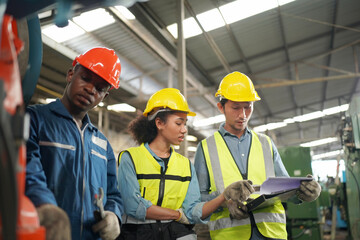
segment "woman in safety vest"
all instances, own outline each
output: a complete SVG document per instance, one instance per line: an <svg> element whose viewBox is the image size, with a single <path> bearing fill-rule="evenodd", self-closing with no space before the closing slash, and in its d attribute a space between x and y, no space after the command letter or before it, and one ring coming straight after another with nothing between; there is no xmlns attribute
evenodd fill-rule
<svg viewBox="0 0 360 240"><path fill-rule="evenodd" d="M190 239L196 239L196 235L192 229L194 223L205 223L207 218L227 199L244 200L254 191L249 181L239 181L232 184L221 194L216 198L208 202L200 202L200 193L195 170L190 160L175 151L170 145L179 145L184 139L187 132L186 126L187 116L195 116L196 114L190 111L187 102L179 90L172 88L166 88L152 94L142 115L132 121L129 125L129 131L140 146L127 149L119 154L118 182L120 191L124 199L125 212L120 239Z"/></svg>

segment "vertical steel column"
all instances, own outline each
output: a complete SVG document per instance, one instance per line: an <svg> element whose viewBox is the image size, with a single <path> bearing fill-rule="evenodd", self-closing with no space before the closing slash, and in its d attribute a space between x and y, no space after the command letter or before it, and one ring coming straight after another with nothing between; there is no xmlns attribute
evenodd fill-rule
<svg viewBox="0 0 360 240"><path fill-rule="evenodd" d="M168 86L169 88L173 88L173 77L172 68L170 65L168 68Z"/></svg>
<svg viewBox="0 0 360 240"><path fill-rule="evenodd" d="M183 31L184 9L184 0L178 0L176 1L177 5L177 22L178 30L177 49L177 53L178 75L178 87L179 89L184 95L186 98L186 49L184 36Z"/></svg>
<svg viewBox="0 0 360 240"><path fill-rule="evenodd" d="M178 0L176 1L177 7L177 24L178 28L177 51L178 76L178 88L186 98L187 97L186 90L186 49L183 29L184 11L184 0ZM179 152L186 157L187 157L187 142L186 137L184 141L181 145Z"/></svg>
<svg viewBox="0 0 360 240"><path fill-rule="evenodd" d="M109 125L110 127L109 120L109 110L105 110L104 113L104 117L103 132L106 137L109 138Z"/></svg>

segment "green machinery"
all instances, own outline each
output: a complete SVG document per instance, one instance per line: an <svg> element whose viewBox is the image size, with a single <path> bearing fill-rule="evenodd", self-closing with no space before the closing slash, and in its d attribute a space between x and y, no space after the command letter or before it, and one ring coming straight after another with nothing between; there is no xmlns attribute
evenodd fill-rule
<svg viewBox="0 0 360 240"><path fill-rule="evenodd" d="M351 235L351 239L360 239L360 170L360 103L360 97L355 97L351 102L345 116L342 121L341 138L343 146L344 152L344 158L346 169L346 194L348 222L349 232Z"/></svg>
<svg viewBox="0 0 360 240"><path fill-rule="evenodd" d="M329 189L324 189L321 194L318 200L314 202L297 205L290 203L286 203L287 215L287 226L289 235L289 239L322 239L322 231L320 221L320 207L330 207L330 196L334 204L340 207L341 212L345 212L348 231L348 235L347 239L355 240L360 239L360 97L355 97L351 102L347 111L341 121L340 136L344 152L345 169L346 181L338 186L330 186L336 190L336 194L329 195ZM285 148L279 148L279 152L282 158L284 164L290 176L294 177L305 176L312 173L310 149L301 147L287 147Z"/></svg>
<svg viewBox="0 0 360 240"><path fill-rule="evenodd" d="M299 205L294 204L290 202L286 203L287 219L287 228L289 239L310 240L318 240L322 239L322 232L320 228L319 200L313 202L307 203L303 203ZM280 154L286 169L291 177L304 177L308 174L312 174L311 161L310 148L300 147L288 147L284 148L279 148L279 152Z"/></svg>

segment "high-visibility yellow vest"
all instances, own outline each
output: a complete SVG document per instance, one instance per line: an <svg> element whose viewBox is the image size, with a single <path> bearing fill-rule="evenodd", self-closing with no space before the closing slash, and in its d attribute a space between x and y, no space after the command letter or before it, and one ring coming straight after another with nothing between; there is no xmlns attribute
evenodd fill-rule
<svg viewBox="0 0 360 240"><path fill-rule="evenodd" d="M222 193L227 186L236 181L243 180L243 177L230 151L227 146L225 141L220 133L216 132L214 135L202 141L202 146L209 174L210 182L210 193L217 192ZM251 180L256 185L260 185L269 177L274 177L273 151L270 138L262 134L259 134L252 131L252 139L248 159L247 170L247 179ZM251 224L249 218L240 220L230 218L229 209L225 208L222 212L213 213L208 224L210 233L212 239L244 239L248 240L251 236ZM270 238L283 239L287 239L285 211L280 201L272 206L253 211L254 218L259 232L264 236ZM258 196L252 195L252 199Z"/></svg>
<svg viewBox="0 0 360 240"><path fill-rule="evenodd" d="M130 148L126 150L130 154L137 176L138 181L140 186L140 190L142 197L152 202L152 204L167 208L173 209L175 210L181 208L183 202L186 196L190 181L191 181L191 167L189 159L177 153L173 150L166 169L164 172L159 164L142 143L141 146ZM120 154L119 159L120 160L122 154Z"/></svg>

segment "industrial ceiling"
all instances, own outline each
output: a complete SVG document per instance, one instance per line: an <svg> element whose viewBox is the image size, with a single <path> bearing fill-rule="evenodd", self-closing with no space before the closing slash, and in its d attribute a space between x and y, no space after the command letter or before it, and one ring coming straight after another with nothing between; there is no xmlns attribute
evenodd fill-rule
<svg viewBox="0 0 360 240"><path fill-rule="evenodd" d="M282 123L286 120L286 126L264 131L270 136L278 147L298 145L302 143L329 137L337 137L343 111L335 114L326 114L333 109L349 103L359 92L360 0L296 0L283 5L278 1L274 0L276 7L231 23L226 23L210 31L206 31L200 20L201 14L235 2L228 0L184 0L185 19L192 18L201 28L200 34L186 38L186 95L191 109L197 113L197 117L189 118L189 132L200 140L218 129L219 122L206 126L196 127L196 121L219 115L214 95L221 80L228 72L239 71L246 74L252 79L261 98L255 105L250 127L255 127L271 123ZM112 7L108 6L103 8L116 20L111 24L60 43L56 43L43 34L43 61L39 81L31 103L45 97L59 97L65 88L65 75L72 62L74 56L92 47L102 45L116 50L122 63L120 90L112 90L104 104L128 103L140 112L145 108L146 101L153 92L165 87L178 87L177 41L166 27L177 22L178 6L176 0L152 0L145 2L138 2L128 8L136 18L129 20ZM109 112L109 126L112 131L126 133L127 124L137 113L119 113ZM338 150L342 147L339 141L313 148L314 154ZM294 117L307 114L319 111L324 116L303 122L297 121ZM252 1L237 1L235 14L244 15L246 2ZM40 19L42 27L52 24L56 11L52 16ZM102 116L96 108L90 115L96 125ZM73 17L80 15L82 11L76 10Z"/></svg>

